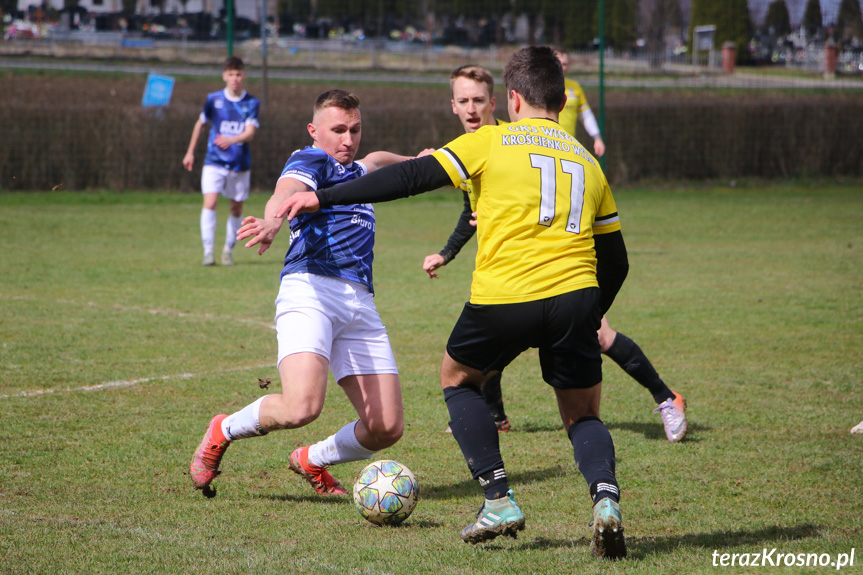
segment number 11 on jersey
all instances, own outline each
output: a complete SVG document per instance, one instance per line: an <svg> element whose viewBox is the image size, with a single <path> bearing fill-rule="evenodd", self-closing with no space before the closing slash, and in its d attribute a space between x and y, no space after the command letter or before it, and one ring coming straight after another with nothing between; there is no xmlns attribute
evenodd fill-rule
<svg viewBox="0 0 863 575"><path fill-rule="evenodd" d="M530 154L531 166L539 170L541 181L541 195L539 219L538 224L543 226L550 227L554 219L556 203L557 181L556 158L539 154ZM560 159L561 172L571 176L570 197L570 208L566 228L567 233L581 234L581 218L583 206L585 189L585 181L584 168L581 164L568 160Z"/></svg>

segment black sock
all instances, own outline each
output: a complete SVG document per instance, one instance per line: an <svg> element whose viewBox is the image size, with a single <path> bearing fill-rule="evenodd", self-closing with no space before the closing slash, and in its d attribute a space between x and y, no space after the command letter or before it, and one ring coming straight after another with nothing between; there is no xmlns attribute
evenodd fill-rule
<svg viewBox="0 0 863 575"><path fill-rule="evenodd" d="M584 417L575 422L568 430L568 434L573 446L575 462L590 488L590 494L594 504L605 497L611 498L615 501L619 501L619 490L615 474L615 454L613 442L610 434L600 419L595 417Z"/></svg>
<svg viewBox="0 0 863 575"><path fill-rule="evenodd" d="M499 423L504 421L508 418L505 413L501 387L501 379L502 373L497 373L484 382L481 388L481 392L484 400L495 421Z"/></svg>
<svg viewBox="0 0 863 575"><path fill-rule="evenodd" d="M674 399L674 394L659 376L646 356L638 345L632 340L623 334L618 332L612 344L605 354L615 362L640 384L651 392L657 405L668 399Z"/></svg>
<svg viewBox="0 0 863 575"><path fill-rule="evenodd" d="M462 387L448 387L443 390L450 417L450 426L453 436L457 441L474 479L478 479L487 499L497 499L506 495L509 488L499 447L499 437L494 421L479 390L468 386Z"/></svg>

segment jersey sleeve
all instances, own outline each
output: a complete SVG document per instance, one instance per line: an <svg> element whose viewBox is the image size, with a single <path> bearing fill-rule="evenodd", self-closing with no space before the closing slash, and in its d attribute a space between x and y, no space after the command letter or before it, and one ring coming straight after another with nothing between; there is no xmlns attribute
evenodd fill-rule
<svg viewBox="0 0 863 575"><path fill-rule="evenodd" d="M305 184L313 191L318 189L319 185L323 180L323 176L326 165L326 153L314 153L314 149L307 148L293 153L286 163L278 180L285 178L293 178Z"/></svg>
<svg viewBox="0 0 863 575"><path fill-rule="evenodd" d="M586 110L590 110L589 105L583 90L579 84L575 83L574 89L576 94L577 107L576 110L577 114L582 114Z"/></svg>
<svg viewBox="0 0 863 575"><path fill-rule="evenodd" d="M604 176L600 171L602 190L602 195L596 215L592 226L594 235L605 234L621 230L620 220L616 205L609 186Z"/></svg>
<svg viewBox="0 0 863 575"><path fill-rule="evenodd" d="M201 113L199 118L203 124L210 123L214 113L214 103L212 95L208 95Z"/></svg>
<svg viewBox="0 0 863 575"><path fill-rule="evenodd" d="M484 127L476 132L465 134L454 140L432 154L446 171L451 180L453 187L459 188L463 181L471 179L481 174L485 168L488 156L488 152L493 132L490 127Z"/></svg>
<svg viewBox="0 0 863 575"><path fill-rule="evenodd" d="M248 114L245 120L245 124L254 126L256 128L260 128L259 122L260 102L257 98L253 98L250 106Z"/></svg>

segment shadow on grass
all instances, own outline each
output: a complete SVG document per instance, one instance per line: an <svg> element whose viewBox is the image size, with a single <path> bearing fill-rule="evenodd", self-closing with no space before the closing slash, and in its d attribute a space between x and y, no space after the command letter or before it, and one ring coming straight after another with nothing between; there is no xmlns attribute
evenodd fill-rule
<svg viewBox="0 0 863 575"><path fill-rule="evenodd" d="M610 431L616 429L634 432L643 435L646 439L667 442L661 421L653 422L620 422L603 419L603 422ZM533 421L521 422L514 420L511 433L539 433L556 432L565 433L560 422L539 422ZM684 442L700 442L698 435L701 432L707 432L712 430L711 426L706 426L694 423L689 423L688 432Z"/></svg>
<svg viewBox="0 0 863 575"><path fill-rule="evenodd" d="M348 503L352 505L353 503L350 495L340 496L326 496L306 494L300 495L284 494L261 494L256 496L261 499L268 499L273 501L299 503L303 502L307 502L323 504L343 504Z"/></svg>
<svg viewBox="0 0 863 575"><path fill-rule="evenodd" d="M482 495L476 481L472 479L467 479L456 483L421 486L420 494L422 499L453 499L467 497L476 497L477 509L482 501ZM572 473L573 469L557 466L551 466L546 468L523 472L507 473L508 479L516 489L523 489L524 485L543 482Z"/></svg>
<svg viewBox="0 0 863 575"><path fill-rule="evenodd" d="M626 541L629 560L642 560L652 556L668 554L679 548L702 549L709 553L713 551L740 545L753 546L772 546L780 543L811 538L819 536L820 530L817 525L803 524L796 526L769 526L754 530L727 530L714 532L652 537L627 536ZM588 548L590 541L588 537L582 537L577 539L561 539L539 538L521 543L519 547L529 550L544 550L558 548ZM752 552L758 552L762 549L753 548ZM710 560L706 553L706 560Z"/></svg>
<svg viewBox="0 0 863 575"><path fill-rule="evenodd" d="M661 422L654 423L648 422L624 422L604 421L608 430L620 430L629 431L643 435L645 439L654 440L667 441ZM699 433L712 431L712 427L691 423L688 426L688 431L683 443L695 443L700 441Z"/></svg>

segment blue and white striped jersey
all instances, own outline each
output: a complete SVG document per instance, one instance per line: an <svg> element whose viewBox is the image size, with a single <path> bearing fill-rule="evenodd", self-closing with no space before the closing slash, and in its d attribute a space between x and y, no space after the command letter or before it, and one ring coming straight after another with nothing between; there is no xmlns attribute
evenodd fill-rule
<svg viewBox="0 0 863 575"><path fill-rule="evenodd" d="M363 284L373 293L372 269L375 223L374 207L370 204L351 204L300 214L291 223L291 245L286 255L282 276L292 273L305 273L340 278ZM345 166L321 149L307 147L294 153L285 164L280 178L290 177L299 180L314 190L329 188L357 178L368 172L366 166L358 161Z"/></svg>

